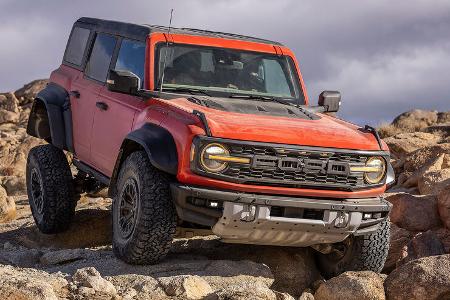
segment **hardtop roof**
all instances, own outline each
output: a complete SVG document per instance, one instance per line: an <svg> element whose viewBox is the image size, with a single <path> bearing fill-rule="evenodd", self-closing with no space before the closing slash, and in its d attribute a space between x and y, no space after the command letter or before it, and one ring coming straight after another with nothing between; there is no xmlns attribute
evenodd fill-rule
<svg viewBox="0 0 450 300"><path fill-rule="evenodd" d="M148 35L155 32L162 33L167 33L168 29L168 26L151 25L145 24L141 25L130 23L108 20L86 17L82 17L75 22L80 25L80 24L87 25L96 29L97 30L131 38L144 41ZM203 36L230 39L277 45L282 45L281 43L264 39L236 34L222 32L218 32L191 28L183 28L171 27L170 32L176 34L181 34L199 36Z"/></svg>

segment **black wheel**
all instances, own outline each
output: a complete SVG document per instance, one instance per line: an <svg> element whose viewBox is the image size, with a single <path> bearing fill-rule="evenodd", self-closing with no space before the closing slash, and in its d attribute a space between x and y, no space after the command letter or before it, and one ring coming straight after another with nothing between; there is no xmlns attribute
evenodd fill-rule
<svg viewBox="0 0 450 300"><path fill-rule="evenodd" d="M51 234L62 232L67 229L70 225L74 215L77 200L75 196L72 175L65 155L63 151L50 144L33 147L30 151L27 160L26 175L27 191L30 205L33 217L38 228L42 233Z"/></svg>
<svg viewBox="0 0 450 300"><path fill-rule="evenodd" d="M138 151L131 154L122 165L117 180L117 192L113 200L113 251L117 257L131 264L153 264L165 257L169 250L176 231L176 212L170 195L169 176L153 167L144 151Z"/></svg>
<svg viewBox="0 0 450 300"><path fill-rule="evenodd" d="M316 253L318 267L326 278L330 278L338 275L346 271L361 271L365 270L372 271L379 273L383 268L386 259L388 254L390 233L390 224L388 218L380 224L379 230L371 234L362 236L351 236L342 242L333 245L333 250L328 254Z"/></svg>

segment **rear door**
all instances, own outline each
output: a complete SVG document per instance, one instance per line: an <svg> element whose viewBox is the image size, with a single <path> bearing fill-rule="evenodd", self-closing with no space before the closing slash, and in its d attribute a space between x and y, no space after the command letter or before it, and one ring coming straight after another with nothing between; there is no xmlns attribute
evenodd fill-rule
<svg viewBox="0 0 450 300"><path fill-rule="evenodd" d="M91 154L92 128L94 116L96 109L96 101L102 87L105 83L107 74L115 47L117 38L111 35L97 32L92 49L87 61L84 73L79 75L72 83L71 89L72 91L71 104L74 128L73 135L75 152L78 158L84 162L93 165Z"/></svg>
<svg viewBox="0 0 450 300"><path fill-rule="evenodd" d="M111 176L120 147L127 134L131 131L135 114L139 110L143 109L144 103L141 98L135 96L109 91L105 85L101 89L96 101L97 105L95 112L93 128L93 135L91 151L92 158L96 168L107 176ZM123 38L120 42L116 55L117 59L113 59L111 69L130 71L138 76L140 80L143 89L144 79L145 47L145 42L137 41Z"/></svg>

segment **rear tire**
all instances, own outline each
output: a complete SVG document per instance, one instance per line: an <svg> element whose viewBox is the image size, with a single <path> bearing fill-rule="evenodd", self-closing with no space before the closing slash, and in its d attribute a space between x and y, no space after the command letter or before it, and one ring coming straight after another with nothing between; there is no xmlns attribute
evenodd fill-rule
<svg viewBox="0 0 450 300"><path fill-rule="evenodd" d="M28 197L33 217L38 228L42 233L51 234L62 232L68 229L73 219L75 211L77 200L75 196L72 176L66 156L62 150L50 144L33 147L28 154L26 170L26 180Z"/></svg>
<svg viewBox="0 0 450 300"><path fill-rule="evenodd" d="M329 254L324 254L317 252L316 256L319 269L326 278L331 278L347 271L373 271L377 273L381 272L387 257L389 248L390 230L390 226L389 219L385 219L380 225L378 230L374 233L362 236L351 236L341 243L335 244L335 248L341 250L339 255L336 251Z"/></svg>
<svg viewBox="0 0 450 300"><path fill-rule="evenodd" d="M156 263L165 257L169 250L176 231L176 212L170 195L169 176L153 167L144 151L132 152L123 164L118 175L117 186L117 192L114 198L113 205L113 251L117 257L130 264L152 264Z"/></svg>

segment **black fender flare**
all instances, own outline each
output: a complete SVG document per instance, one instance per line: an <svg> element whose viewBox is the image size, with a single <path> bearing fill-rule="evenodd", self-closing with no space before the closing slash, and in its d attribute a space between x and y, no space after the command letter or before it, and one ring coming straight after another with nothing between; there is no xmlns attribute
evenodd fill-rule
<svg viewBox="0 0 450 300"><path fill-rule="evenodd" d="M52 144L58 148L74 152L72 137L72 119L70 107L70 100L69 95L65 89L59 85L54 83L49 83L43 90L38 93L33 104L30 114L27 127L27 133L32 136L46 139L50 138ZM41 102L44 106L47 113L47 120L42 120L42 119L39 113ZM41 127L42 121L49 122Z"/></svg>
<svg viewBox="0 0 450 300"><path fill-rule="evenodd" d="M145 150L152 165L158 169L164 172L172 175L176 175L178 170L178 154L176 145L172 134L166 129L158 125L150 123L146 123L142 127L131 132L126 136L121 146L110 183L110 196L112 196L116 193L115 185L120 168L122 163L126 158L130 152L134 151L136 145L138 145ZM130 143L135 146L129 147Z"/></svg>

